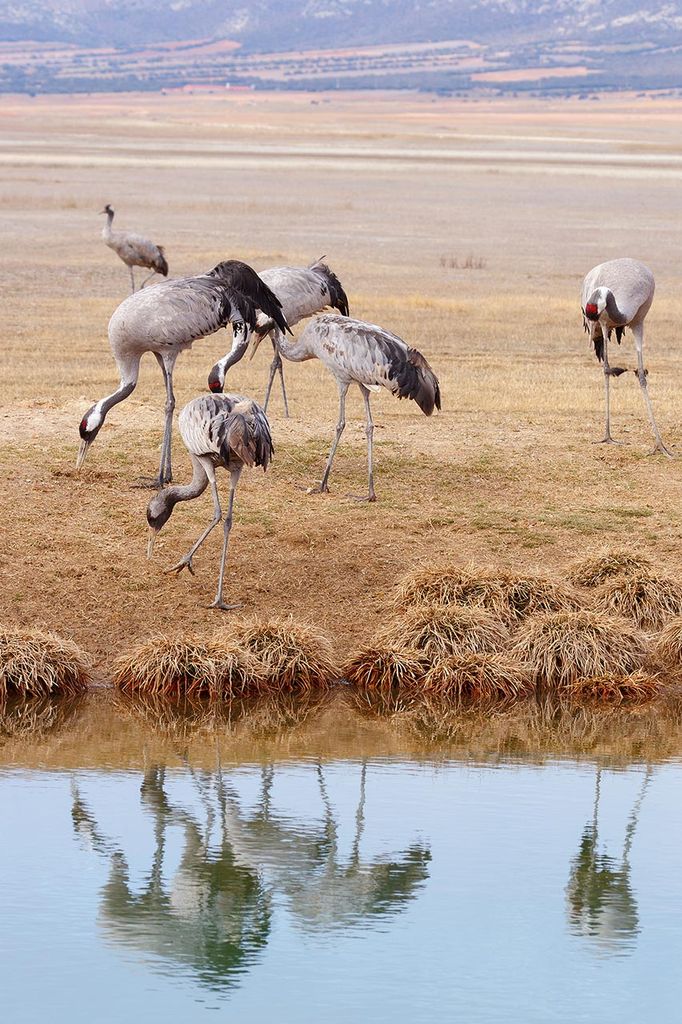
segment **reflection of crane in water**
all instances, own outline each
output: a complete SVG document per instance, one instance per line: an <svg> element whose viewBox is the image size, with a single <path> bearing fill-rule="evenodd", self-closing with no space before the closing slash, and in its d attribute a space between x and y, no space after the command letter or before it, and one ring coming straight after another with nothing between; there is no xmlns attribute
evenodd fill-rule
<svg viewBox="0 0 682 1024"><path fill-rule="evenodd" d="M363 859L360 850L365 821L367 763L362 761L359 800L355 816L355 827L350 856L344 861L339 846L339 828L328 793L322 766L317 764L317 777L323 808L322 820L313 832L273 812L271 808L271 792L274 776L272 765L263 769L261 802L251 814L242 813L237 796L218 777L222 803L235 854L239 862L256 871L262 871L277 893L285 896L291 911L301 926L308 929L346 927L358 922L396 912L415 896L428 874L429 849L417 842L399 854Z"/></svg>
<svg viewBox="0 0 682 1024"><path fill-rule="evenodd" d="M596 769L595 794L592 820L585 825L578 855L573 859L567 890L569 924L573 933L594 939L605 950L620 951L640 933L637 905L630 881L630 853L636 830L643 800L652 775L652 767L647 765L642 784L627 823L620 861L598 850L598 821L601 792L601 769Z"/></svg>
<svg viewBox="0 0 682 1024"><path fill-rule="evenodd" d="M110 876L102 892L101 918L107 934L120 944L190 968L199 980L212 988L228 988L249 967L268 940L271 918L271 901L257 874L236 863L227 838L223 837L217 848L210 846L210 832L202 830L192 815L171 805L164 790L165 768L155 767L145 772L140 798L154 819L155 849L150 872L141 891L134 891L126 858L122 851L100 833L95 820L74 785L73 816L75 829L90 841L94 849L110 861ZM169 829L178 827L184 831L184 848L179 866L169 885L164 879L164 857Z"/></svg>
<svg viewBox="0 0 682 1024"><path fill-rule="evenodd" d="M317 765L317 780L322 803L322 816L315 821L296 821L272 809L273 766L262 767L259 803L245 813L238 795L221 772L197 771L186 765L203 806L203 827L192 812L175 806L168 797L164 767L152 767L144 773L140 797L154 824L155 849L151 867L141 891L131 883L128 861L120 848L104 836L74 783L73 816L75 830L110 864L110 874L102 894L101 917L108 934L119 944L152 954L163 961L188 966L200 980L214 988L229 986L255 959L269 938L273 897L283 899L303 928L345 927L395 912L415 896L428 874L429 849L418 843L391 857L362 858L360 849L365 819L366 764L362 763L353 841L348 859L340 856L339 827L327 790L322 765ZM163 868L170 830L181 829L184 846L179 866L169 882Z"/></svg>

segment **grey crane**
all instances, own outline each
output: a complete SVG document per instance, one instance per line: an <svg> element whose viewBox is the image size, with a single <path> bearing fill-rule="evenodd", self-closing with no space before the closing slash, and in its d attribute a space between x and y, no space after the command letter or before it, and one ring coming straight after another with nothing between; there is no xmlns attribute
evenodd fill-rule
<svg viewBox="0 0 682 1024"><path fill-rule="evenodd" d="M276 340L282 356L295 362L318 358L329 369L336 380L339 392L339 416L335 434L320 486L309 490L327 492L329 477L336 449L345 426L345 400L350 385L355 382L359 387L365 403L368 471L368 497L357 499L372 502L376 500L373 475L373 422L370 404L370 391L378 391L383 387L399 398L409 398L415 401L425 415L430 416L435 408L442 408L439 381L424 356L401 339L380 326L334 314L323 314L307 324L298 341L292 341L279 332Z"/></svg>
<svg viewBox="0 0 682 1024"><path fill-rule="evenodd" d="M640 261L629 258L619 258L598 265L587 274L583 282L581 296L584 329L589 335L597 357L603 364L605 394L605 434L599 443L618 444L611 436L610 421L610 378L626 372L623 368L610 366L608 356L608 344L614 331L619 345L626 328L631 330L635 343L638 364L637 375L655 440L654 452L660 452L668 456L673 455L663 443L655 419L647 384L647 372L644 367L643 352L644 320L652 304L655 288L654 276L649 268Z"/></svg>
<svg viewBox="0 0 682 1024"><path fill-rule="evenodd" d="M287 266L271 268L260 272L259 276L279 298L287 323L291 326L330 307L336 309L346 317L349 313L348 299L339 279L321 257L307 268ZM253 337L253 355L261 341L270 334L274 352L263 408L267 411L275 374L279 372L286 417L290 416L281 359L276 338L278 328L271 318L261 313ZM232 350L210 370L208 386L214 392L221 392L224 387L227 370L242 358L247 347L242 336L235 338Z"/></svg>
<svg viewBox="0 0 682 1024"><path fill-rule="evenodd" d="M129 268L132 293L136 291L133 267L137 266L146 268L152 271L141 283L140 289L157 273L167 277L169 268L164 253L164 249L150 240L138 234L121 231L113 231L112 227L115 211L108 203L100 213L107 215L107 222L102 232L102 237L108 247L112 249Z"/></svg>
<svg viewBox="0 0 682 1024"><path fill-rule="evenodd" d="M175 362L180 352L191 347L194 341L210 335L231 323L234 335L244 339L246 345L259 310L274 321L280 330L289 330L278 300L250 266L232 259L219 264L206 274L165 282L150 290L137 292L123 301L115 311L109 323L109 341L120 375L120 386L111 394L95 403L83 417L79 429L81 440L76 466L80 469L90 447L112 407L129 397L137 383L141 357L148 352L153 353L162 371L166 392L165 425L158 478L153 483L158 487L172 480L171 453L172 422L174 409L173 374Z"/></svg>
<svg viewBox="0 0 682 1024"><path fill-rule="evenodd" d="M223 588L228 542L232 524L234 496L244 466L262 466L265 472L274 453L267 417L262 408L250 399L238 394L203 395L190 401L181 411L178 422L180 432L193 464L193 477L189 484L168 487L158 492L149 503L146 515L150 529L148 557L152 554L155 537L169 519L176 504L200 496L210 482L214 505L214 518L188 552L168 571L179 573L186 567L193 574L192 560L198 549L222 517L215 472L218 467L224 467L230 474L229 501L224 523L224 536L216 596L210 607L228 610L241 606L237 604L227 605L223 599Z"/></svg>

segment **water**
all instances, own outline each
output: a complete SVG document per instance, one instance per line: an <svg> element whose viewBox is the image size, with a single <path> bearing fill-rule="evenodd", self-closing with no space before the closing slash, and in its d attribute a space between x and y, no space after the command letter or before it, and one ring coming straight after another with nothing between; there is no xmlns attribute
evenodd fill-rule
<svg viewBox="0 0 682 1024"><path fill-rule="evenodd" d="M681 762L668 754L678 735L660 729L639 720L618 740L613 722L574 721L554 743L525 717L488 725L489 750L463 750L480 743L485 720L461 722L457 741L408 732L400 722L331 713L338 726L330 738L330 711L258 733L246 721L208 729L122 716L119 708L73 708L64 721L27 716L0 749L0 897L0 981L4 1019L10 1022L191 1022L208 1020L262 1022L481 1022L674 1022L682 999L682 871ZM567 734L575 748L589 742L596 753L566 753ZM654 757L641 750L645 725Z"/></svg>

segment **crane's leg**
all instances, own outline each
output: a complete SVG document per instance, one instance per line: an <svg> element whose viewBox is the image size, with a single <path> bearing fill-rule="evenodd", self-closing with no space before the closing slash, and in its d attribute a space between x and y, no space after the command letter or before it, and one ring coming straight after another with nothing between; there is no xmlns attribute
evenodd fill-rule
<svg viewBox="0 0 682 1024"><path fill-rule="evenodd" d="M159 474L159 479L162 485L172 481L172 469L171 460L173 417L175 406L175 399L173 385L174 357L164 361L162 357L161 362L166 390L165 419Z"/></svg>
<svg viewBox="0 0 682 1024"><path fill-rule="evenodd" d="M611 435L610 424L610 376L617 375L622 371L618 370L614 371L610 366L608 360L608 331L606 327L602 325L603 343L603 362L605 405L605 433L602 439L592 443L603 444L623 444L624 442L614 440Z"/></svg>
<svg viewBox="0 0 682 1024"><path fill-rule="evenodd" d="M164 433L161 449L160 463L158 476L153 478L141 478L134 486L140 488L154 488L159 489L172 480L171 452L172 442L172 427L175 402L172 379L175 359L169 359L167 363L160 354L154 353L163 375L166 394Z"/></svg>
<svg viewBox="0 0 682 1024"><path fill-rule="evenodd" d="M134 273L132 265L128 267L130 268L129 269L131 281L131 288L133 294L136 290L135 285Z"/></svg>
<svg viewBox="0 0 682 1024"><path fill-rule="evenodd" d="M330 451L323 476L319 486L308 488L306 493L324 493L329 491L328 484L328 480L336 450L341 436L345 427L345 401L347 392L349 387L348 383L338 381L339 395L339 418L337 424L335 436Z"/></svg>
<svg viewBox="0 0 682 1024"><path fill-rule="evenodd" d="M374 487L373 470L373 437L374 427L370 403L370 393L366 387L359 385L362 392L365 405L366 417L367 454L368 466L368 493L367 497L351 495L356 501L373 502L377 500Z"/></svg>
<svg viewBox="0 0 682 1024"><path fill-rule="evenodd" d="M186 567L193 576L194 573L192 561L194 555L213 529L222 520L222 513L213 466L201 460L209 479L214 505L214 517L210 523L190 549L174 566L167 570L168 574L174 572L178 574Z"/></svg>
<svg viewBox="0 0 682 1024"><path fill-rule="evenodd" d="M655 445L650 455L659 452L672 458L673 454L664 444L660 435L654 415L651 401L649 396L647 382L647 372L644 367L643 360L643 325L639 324L631 328L635 342L637 352L638 366L637 375L644 400L648 417L655 439Z"/></svg>
<svg viewBox="0 0 682 1024"><path fill-rule="evenodd" d="M267 411L270 395L275 375L278 371L280 376L283 400L285 412L285 417L289 419L289 410L283 371L283 365L281 355L274 336L271 337L274 353L273 360L271 364L269 379L264 402L264 410L267 414Z"/></svg>
<svg viewBox="0 0 682 1024"><path fill-rule="evenodd" d="M224 534L223 545L216 596L210 607L222 610L230 610L242 607L242 604L226 604L223 599L223 587L228 545L230 531L232 526L234 497L240 474L241 469L231 471L231 480L228 509L224 524Z"/></svg>
<svg viewBox="0 0 682 1024"><path fill-rule="evenodd" d="M156 274L156 272L154 269L148 276L144 278L139 287L139 290L142 290L147 282L153 278Z"/></svg>

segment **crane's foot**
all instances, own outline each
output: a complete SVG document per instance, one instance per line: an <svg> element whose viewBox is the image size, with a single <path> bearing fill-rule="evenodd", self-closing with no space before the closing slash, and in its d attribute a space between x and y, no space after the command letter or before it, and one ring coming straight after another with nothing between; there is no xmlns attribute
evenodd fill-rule
<svg viewBox="0 0 682 1024"><path fill-rule="evenodd" d="M166 570L166 574L176 573L178 575L186 567L191 575L195 575L192 562L192 556L185 555L180 561L173 566Z"/></svg>
<svg viewBox="0 0 682 1024"><path fill-rule="evenodd" d="M601 439L592 442L590 443L597 444L611 444L619 446L625 446L628 442L619 441L614 439L609 435L605 435L605 437Z"/></svg>
<svg viewBox="0 0 682 1024"><path fill-rule="evenodd" d="M311 486L305 489L307 494L322 493L330 493L328 485L324 482L320 482L317 486Z"/></svg>
<svg viewBox="0 0 682 1024"><path fill-rule="evenodd" d="M214 608L219 610L226 611L238 609L243 607L243 604L240 603L236 604L227 604L220 599L221 598L216 597L214 601L207 608Z"/></svg>
<svg viewBox="0 0 682 1024"><path fill-rule="evenodd" d="M662 441L659 441L650 452L646 453L649 455L662 454L668 458L676 458L676 455L667 448Z"/></svg>
<svg viewBox="0 0 682 1024"><path fill-rule="evenodd" d="M377 495L373 492L366 495L360 495L348 494L345 496L359 503L373 503L377 501Z"/></svg>

